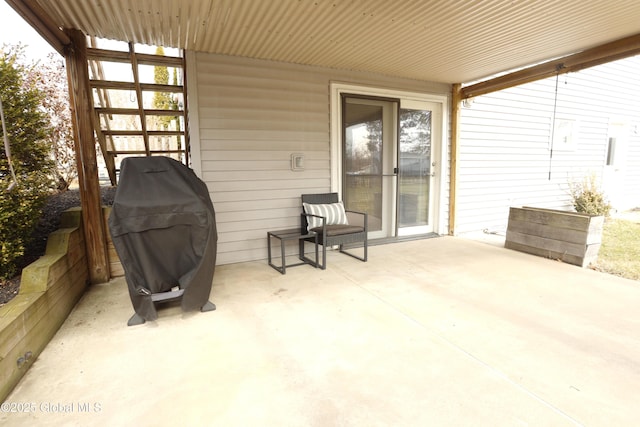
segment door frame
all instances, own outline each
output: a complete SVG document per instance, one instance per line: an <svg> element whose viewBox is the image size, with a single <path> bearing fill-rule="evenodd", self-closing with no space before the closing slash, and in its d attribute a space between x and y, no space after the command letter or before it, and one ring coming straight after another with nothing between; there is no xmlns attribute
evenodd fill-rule
<svg viewBox="0 0 640 427"><path fill-rule="evenodd" d="M376 97L412 100L439 104L441 108L440 115L440 120L434 120L433 125L440 125L440 136L432 141L432 160L437 162L434 179L433 210L434 214L433 223L434 232L438 234L446 234L444 207L449 205L446 201L447 190L445 186L449 175L449 164L447 160L449 156L448 136L449 132L448 123L449 100L448 96L417 92L389 89L335 82L330 82L330 146L331 168L331 191L341 194L342 190L342 131L341 127L342 113L342 95L347 94Z"/></svg>

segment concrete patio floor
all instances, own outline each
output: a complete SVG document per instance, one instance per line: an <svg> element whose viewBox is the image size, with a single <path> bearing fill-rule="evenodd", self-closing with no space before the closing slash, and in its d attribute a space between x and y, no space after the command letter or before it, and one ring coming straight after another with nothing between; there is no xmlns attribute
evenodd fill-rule
<svg viewBox="0 0 640 427"><path fill-rule="evenodd" d="M364 263L332 251L326 272L306 266L291 268L283 276L261 261L217 267L211 299L218 307L213 313L182 313L178 306L159 309L159 320L128 328L125 323L133 313L123 278L92 287L5 403L29 405L31 413L0 413L2 426L118 425L193 426L631 426L640 423L640 283L466 239L445 237L370 247L370 262Z"/></svg>

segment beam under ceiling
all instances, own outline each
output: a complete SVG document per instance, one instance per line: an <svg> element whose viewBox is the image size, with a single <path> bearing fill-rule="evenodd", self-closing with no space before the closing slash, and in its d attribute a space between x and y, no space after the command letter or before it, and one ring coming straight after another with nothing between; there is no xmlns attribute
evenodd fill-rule
<svg viewBox="0 0 640 427"><path fill-rule="evenodd" d="M576 71L632 56L640 54L640 33L577 53L540 64L482 82L463 87L460 92L462 99L478 96L541 79L557 75Z"/></svg>
<svg viewBox="0 0 640 427"><path fill-rule="evenodd" d="M58 27L50 17L39 5L35 0L4 0L21 16L60 54L64 56L64 47L70 44L71 40L63 30Z"/></svg>

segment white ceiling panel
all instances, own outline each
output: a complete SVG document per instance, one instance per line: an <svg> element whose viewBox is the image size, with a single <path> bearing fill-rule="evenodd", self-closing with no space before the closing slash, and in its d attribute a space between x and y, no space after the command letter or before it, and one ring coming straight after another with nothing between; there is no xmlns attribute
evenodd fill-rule
<svg viewBox="0 0 640 427"><path fill-rule="evenodd" d="M223 54L378 73L436 82L465 83L553 58L570 54L628 36L640 33L640 0L497 0L468 1L442 0L84 0L33 0L40 5L60 28L74 28L97 37Z"/></svg>

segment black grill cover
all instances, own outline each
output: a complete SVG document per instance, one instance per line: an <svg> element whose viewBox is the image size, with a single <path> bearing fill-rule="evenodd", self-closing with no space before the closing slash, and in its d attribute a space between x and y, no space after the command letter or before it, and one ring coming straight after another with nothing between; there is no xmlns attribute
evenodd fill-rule
<svg viewBox="0 0 640 427"><path fill-rule="evenodd" d="M167 157L138 157L123 159L121 166L120 180L109 219L109 226L113 243L122 263L129 292L135 313L145 320L157 320L157 313L151 295L169 291L176 286L183 290L181 302L183 310L201 309L207 303L212 286L217 250L217 233L214 208L206 185L186 165Z"/></svg>

